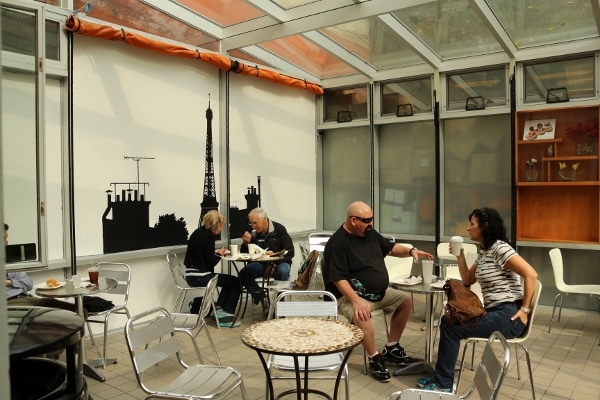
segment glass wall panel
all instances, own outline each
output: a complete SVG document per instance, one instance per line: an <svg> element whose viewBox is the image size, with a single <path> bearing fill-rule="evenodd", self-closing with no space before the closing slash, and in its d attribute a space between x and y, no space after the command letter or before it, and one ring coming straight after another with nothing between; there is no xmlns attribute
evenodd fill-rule
<svg viewBox="0 0 600 400"><path fill-rule="evenodd" d="M2 50L30 56L35 56L36 52L36 17L34 12L33 12L2 6L1 9L2 45Z"/></svg>
<svg viewBox="0 0 600 400"><path fill-rule="evenodd" d="M569 99L582 98L591 98L595 97L595 59L593 55L589 55L582 58L530 64L524 65L524 103L545 102L547 98L548 89L555 88L566 88L567 90Z"/></svg>
<svg viewBox="0 0 600 400"><path fill-rule="evenodd" d="M358 128L338 129L323 132L322 137L323 190L323 229L328 230L336 230L344 222L346 209L351 202L359 200L370 204L370 135L367 126Z"/></svg>
<svg viewBox="0 0 600 400"><path fill-rule="evenodd" d="M367 101L368 97L367 86L361 86L363 87L348 88L336 90L326 90L323 98L324 110L324 122L348 122L355 119L366 119L368 115Z"/></svg>
<svg viewBox="0 0 600 400"><path fill-rule="evenodd" d="M422 79L416 79L404 81L386 83L381 85L381 116L393 116L397 115L398 107L400 105L410 104L413 114L428 113L432 112L432 80L430 76ZM403 106L400 111L404 111Z"/></svg>
<svg viewBox="0 0 600 400"><path fill-rule="evenodd" d="M63 181L62 124L64 112L63 108L65 105L62 101L62 90L61 81L54 79L47 79L45 90L46 101L45 159L46 189L45 204L47 228L48 260L59 260L65 258L64 248L65 244L65 228L64 224L66 211L64 206L63 197L67 195L67 185Z"/></svg>
<svg viewBox="0 0 600 400"><path fill-rule="evenodd" d="M511 122L510 115L490 116L447 120L443 122L444 128L443 140L444 174L443 210L444 216L442 234L448 236L456 235L467 236L468 216L473 209L485 206L497 209L503 218L510 235L511 203Z"/></svg>
<svg viewBox="0 0 600 400"><path fill-rule="evenodd" d="M447 100L447 110L465 110L466 106L467 98L482 96L485 108L496 106L505 106L507 103L507 95L508 87L506 81L506 68L502 67L496 69L473 72L464 72L452 74L448 74L447 83L447 89L448 93Z"/></svg>
<svg viewBox="0 0 600 400"><path fill-rule="evenodd" d="M387 233L396 233L430 235L435 235L435 145L434 141L435 130L433 121L407 123L379 126L379 193L380 197L379 218L379 231Z"/></svg>

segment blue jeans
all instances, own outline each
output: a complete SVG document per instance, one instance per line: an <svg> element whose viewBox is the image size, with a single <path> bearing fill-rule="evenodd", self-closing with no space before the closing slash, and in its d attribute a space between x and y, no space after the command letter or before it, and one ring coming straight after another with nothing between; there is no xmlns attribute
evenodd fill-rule
<svg viewBox="0 0 600 400"><path fill-rule="evenodd" d="M257 282L256 279L264 277L265 270L267 265L259 262L251 262L239 271L239 277L242 283L248 290L254 299L259 301L263 299L264 294ZM289 280L291 266L287 263L283 262L278 264L275 272L273 278L280 281L285 281Z"/></svg>
<svg viewBox="0 0 600 400"><path fill-rule="evenodd" d="M473 337L488 338L494 331L498 331L508 338L514 338L522 334L526 326L518 318L511 322L511 317L515 315L519 308L513 303L504 303L497 306L487 309L487 314L481 318L477 318L466 323L464 327L459 324L451 325L447 325L444 321L440 326L440 340L438 350L438 356L434 376L435 380L444 388L452 388L454 379L454 370L460 348L460 341L468 337Z"/></svg>

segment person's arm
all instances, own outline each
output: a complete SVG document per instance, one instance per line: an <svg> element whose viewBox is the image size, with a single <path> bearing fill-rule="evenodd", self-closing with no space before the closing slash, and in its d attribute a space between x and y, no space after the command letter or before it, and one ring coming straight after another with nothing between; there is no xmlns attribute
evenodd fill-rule
<svg viewBox="0 0 600 400"><path fill-rule="evenodd" d="M469 266L467 264L465 255L464 248L462 248L460 254L457 258L458 268L461 278L462 284L468 288L476 282L475 274L476 268L476 264Z"/></svg>
<svg viewBox="0 0 600 400"><path fill-rule="evenodd" d="M18 272L14 273L7 273L6 285L7 287L18 288L22 289L24 293L32 290L33 286L33 282L31 278L27 274L23 272Z"/></svg>
<svg viewBox="0 0 600 400"><path fill-rule="evenodd" d="M538 275L534 268L523 258L519 254L515 254L506 262L506 268L507 268L523 277L524 289L522 308L518 310L516 314L511 319L513 320L519 317L523 323L526 324L528 319L528 313L523 310L531 308L531 302L536 288Z"/></svg>
<svg viewBox="0 0 600 400"><path fill-rule="evenodd" d="M283 226L281 248L287 250L287 252L284 256L284 261L291 265L292 264L292 260L295 254L295 251L293 241L285 228Z"/></svg>
<svg viewBox="0 0 600 400"><path fill-rule="evenodd" d="M422 251L414 247L410 248L398 243L393 246L391 251L387 254L396 257L413 257L416 263L421 258L429 259L433 259L433 255L424 251Z"/></svg>
<svg viewBox="0 0 600 400"><path fill-rule="evenodd" d="M362 321L366 321L371 318L371 310L369 305L367 301L358 296L354 289L351 285L347 280L341 280L333 282L344 297L345 297L352 303L354 311L354 317Z"/></svg>

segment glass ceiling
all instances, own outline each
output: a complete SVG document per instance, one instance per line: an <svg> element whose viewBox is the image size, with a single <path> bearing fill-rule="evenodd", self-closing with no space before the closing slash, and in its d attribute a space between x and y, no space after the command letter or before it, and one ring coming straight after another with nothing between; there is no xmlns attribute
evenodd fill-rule
<svg viewBox="0 0 600 400"><path fill-rule="evenodd" d="M318 83L325 87L333 86L342 81L359 83L400 77L442 70L468 69L477 66L505 64L511 60L524 61L556 55L566 55L600 49L600 6L597 0L402 0L118 0L74 0L74 9L82 9L89 2L92 6L87 18L112 23L194 46L200 49L221 53L250 63L266 66L292 76ZM58 0L46 0L52 5ZM572 46L573 41L579 41L578 46Z"/></svg>

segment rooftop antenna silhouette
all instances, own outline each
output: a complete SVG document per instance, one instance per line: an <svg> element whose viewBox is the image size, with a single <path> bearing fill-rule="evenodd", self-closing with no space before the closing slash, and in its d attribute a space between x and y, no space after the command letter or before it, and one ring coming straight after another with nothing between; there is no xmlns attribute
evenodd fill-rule
<svg viewBox="0 0 600 400"><path fill-rule="evenodd" d="M130 159L136 162L137 172L136 184L138 193L141 193L139 185L140 185L140 178L139 180L140 175L139 164L141 160L150 160L155 159L154 157L150 157L132 156L124 156L124 159Z"/></svg>

